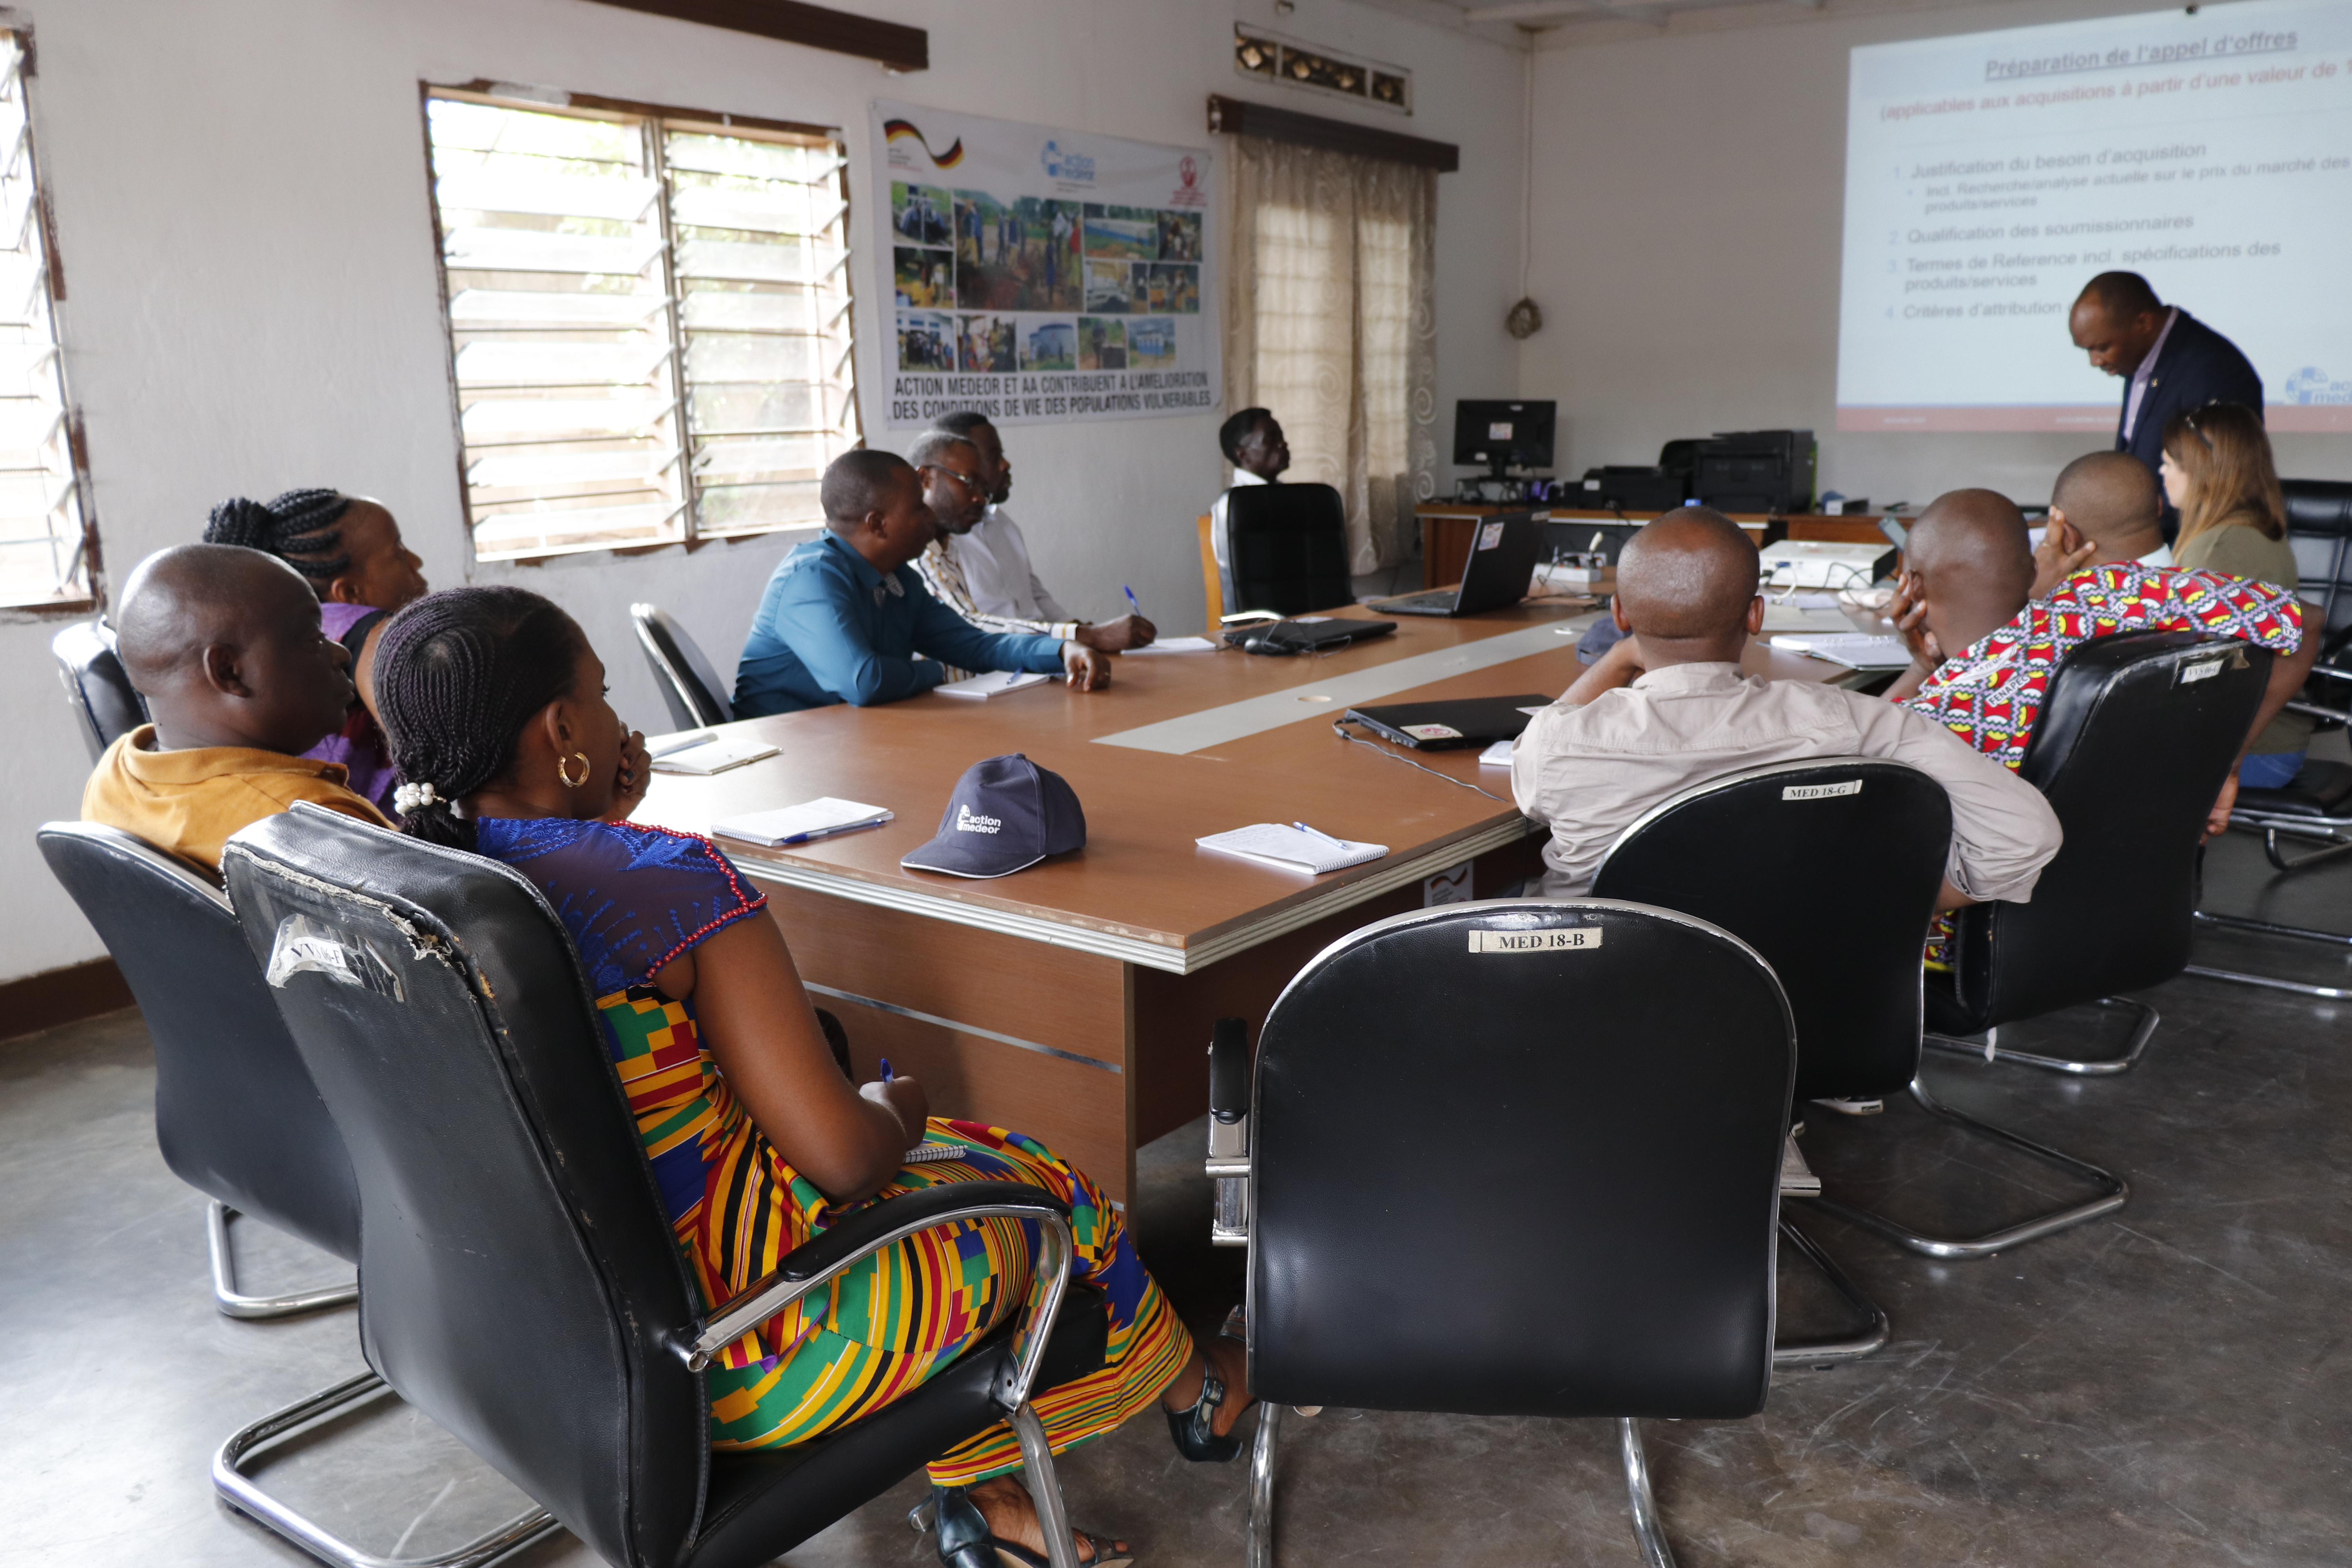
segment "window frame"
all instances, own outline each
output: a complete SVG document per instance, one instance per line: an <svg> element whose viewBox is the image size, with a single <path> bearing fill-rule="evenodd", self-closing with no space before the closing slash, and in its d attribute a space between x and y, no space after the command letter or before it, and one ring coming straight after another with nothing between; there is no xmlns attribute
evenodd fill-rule
<svg viewBox="0 0 2352 1568"><path fill-rule="evenodd" d="M425 202L432 237L460 506L469 561L478 564L523 564L600 552L626 557L680 548L689 552L714 542L803 534L813 537L823 528L819 521L706 529L702 517L702 487L694 474L695 439L689 426L687 329L682 319L685 291L677 274L677 248L667 158L658 158L659 215L669 300L661 314L668 338L669 380L675 399L682 502L677 536L656 540L587 542L486 555L479 551L463 420L463 395L457 374L457 350L431 125L431 104L437 99L520 110L653 124L655 145L668 132L725 136L743 132L832 142L841 155L831 183L842 205L841 307L836 319L845 323L845 346L839 363L847 367L849 381L843 430L851 447L865 446L856 357L856 256L849 142L844 128L674 106L480 79L460 83L418 81L419 124L425 162Z"/></svg>
<svg viewBox="0 0 2352 1568"><path fill-rule="evenodd" d="M37 77L38 53L32 24L0 13L0 33L14 44L19 55L16 71L25 120L24 157L33 189L27 223L37 230L42 254L40 287L47 300L50 342L67 467L65 490L80 533L72 559L78 562L57 590L43 595L22 597L0 588L0 613L14 618L83 614L98 609L101 602L102 564L95 508L92 503L82 411L74 395L73 378L67 362L66 335L62 321L67 292L58 248L52 190L40 156L40 137L33 85ZM70 535L52 533L53 544L68 544Z"/></svg>

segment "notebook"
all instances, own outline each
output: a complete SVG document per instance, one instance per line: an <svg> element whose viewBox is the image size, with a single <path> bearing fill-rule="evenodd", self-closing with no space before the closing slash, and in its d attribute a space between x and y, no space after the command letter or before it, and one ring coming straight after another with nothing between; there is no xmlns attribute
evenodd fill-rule
<svg viewBox="0 0 2352 1568"><path fill-rule="evenodd" d="M961 699L982 700L1046 683L1055 678L1047 674L1024 672L988 672L937 686L934 690L941 695Z"/></svg>
<svg viewBox="0 0 2352 1568"><path fill-rule="evenodd" d="M701 741L686 745L678 745L652 759L652 771L667 773L708 776L779 754L778 747L746 737L706 735Z"/></svg>
<svg viewBox="0 0 2352 1568"><path fill-rule="evenodd" d="M821 797L793 805L750 814L713 822L712 833L772 847L801 843L880 825L892 820L894 814L889 809L833 797Z"/></svg>
<svg viewBox="0 0 2352 1568"><path fill-rule="evenodd" d="M1262 823L1196 839L1198 847L1243 857L1286 869L1305 870L1318 875L1376 860L1390 853L1386 846L1328 837L1284 825Z"/></svg>
<svg viewBox="0 0 2352 1568"><path fill-rule="evenodd" d="M1142 655L1216 651L1217 645L1206 637L1160 637L1151 643L1123 650L1128 655Z"/></svg>

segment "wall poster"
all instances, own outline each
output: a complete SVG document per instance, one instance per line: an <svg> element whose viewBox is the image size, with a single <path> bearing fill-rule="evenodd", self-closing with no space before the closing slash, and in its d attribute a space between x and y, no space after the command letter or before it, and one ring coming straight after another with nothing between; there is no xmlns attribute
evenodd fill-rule
<svg viewBox="0 0 2352 1568"><path fill-rule="evenodd" d="M877 185L873 198L887 227L885 296L891 300L887 427L915 428L952 409L981 408L999 426L1208 413L1220 397L1210 153L877 101L871 110Z"/></svg>

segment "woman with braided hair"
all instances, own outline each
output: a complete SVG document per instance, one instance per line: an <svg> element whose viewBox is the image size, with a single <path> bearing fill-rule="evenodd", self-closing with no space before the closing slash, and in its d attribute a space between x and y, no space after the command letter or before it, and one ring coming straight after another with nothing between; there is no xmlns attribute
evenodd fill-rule
<svg viewBox="0 0 2352 1568"><path fill-rule="evenodd" d="M389 812L394 777L373 710L371 670L374 641L388 616L427 593L419 558L404 547L394 515L378 502L320 488L287 491L265 504L236 496L212 509L203 542L253 549L278 557L301 574L320 600L324 632L349 650L357 695L341 729L303 755L345 764L352 790Z"/></svg>
<svg viewBox="0 0 2352 1568"><path fill-rule="evenodd" d="M406 834L509 863L542 891L573 939L667 1214L706 1306L719 1306L772 1268L783 1255L877 1198L954 1181L1015 1180L1050 1190L1071 1203L1076 1274L1108 1296L1108 1351L1101 1371L1034 1396L1034 1407L1055 1452L1105 1433L1158 1399L1188 1458L1229 1460L1241 1447L1231 1429L1249 1403L1242 1343L1223 1335L1199 1350L1138 1258L1120 1215L1088 1179L1030 1137L979 1123L930 1118L923 1088L908 1076L854 1089L835 1063L767 901L707 837L627 823L649 777L646 752L604 699L604 667L574 622L551 602L520 588L480 586L431 595L392 617L376 655L376 701L403 778L396 798ZM925 1231L888 1248L730 1345L707 1373L715 1448L778 1449L816 1437L873 1412L921 1384L1024 1306L1038 1238L1024 1222L993 1219ZM931 1462L940 1558L950 1568L1019 1568L1044 1563L1044 1542L1011 1427L1000 1424ZM1079 1560L1103 1568L1132 1560L1125 1543L1076 1531ZM953 1157L908 1163L915 1144L952 1146Z"/></svg>

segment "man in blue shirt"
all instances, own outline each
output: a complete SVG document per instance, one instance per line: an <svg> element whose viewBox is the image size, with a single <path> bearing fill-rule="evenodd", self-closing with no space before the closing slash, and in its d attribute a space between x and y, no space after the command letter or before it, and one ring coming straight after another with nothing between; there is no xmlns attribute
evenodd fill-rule
<svg viewBox="0 0 2352 1568"><path fill-rule="evenodd" d="M862 706L891 701L930 689L948 678L942 663L974 671L1066 672L1069 685L1087 691L1109 684L1109 659L1099 651L1043 635L998 635L982 632L934 599L910 564L939 531L914 469L894 453L861 448L841 456L824 472L820 497L828 532L796 548L780 563L767 585L740 662L734 701L740 718L846 702Z"/></svg>

